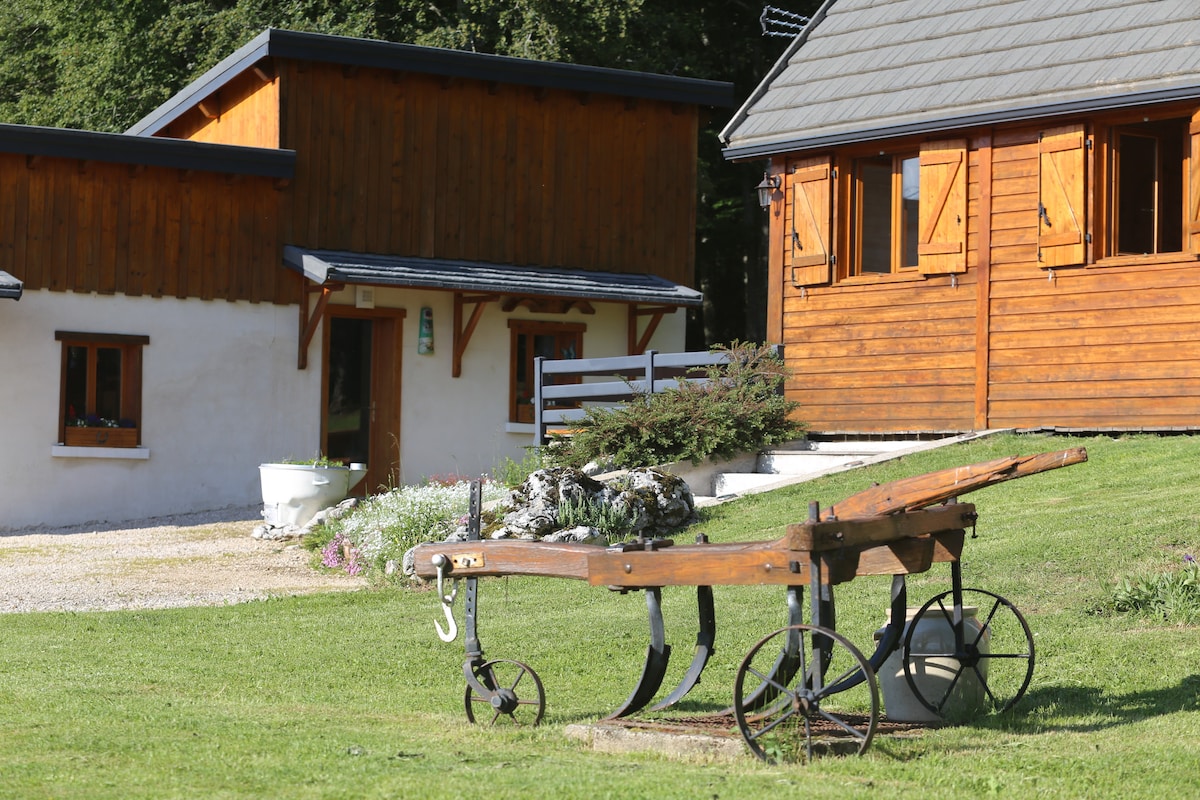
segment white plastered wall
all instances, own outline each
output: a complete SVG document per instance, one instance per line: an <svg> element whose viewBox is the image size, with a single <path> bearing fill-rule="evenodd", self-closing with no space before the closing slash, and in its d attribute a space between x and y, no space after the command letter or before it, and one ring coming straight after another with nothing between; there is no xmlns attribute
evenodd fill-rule
<svg viewBox="0 0 1200 800"><path fill-rule="evenodd" d="M0 530L110 522L261 503L257 464L289 457L301 458L318 452L321 410L320 330L312 340L307 370L297 370L298 312L295 306L78 294L38 291L0 305ZM463 356L461 378L452 378L453 296L450 292L377 289L376 306L405 308L402 362L401 480L413 484L435 475L488 473L506 458L521 460L532 441L532 426L508 423L510 318L586 324L583 355L590 358L627 354L626 306L596 302L596 314L537 315L521 309L505 314L496 303L488 304ZM61 346L54 336L56 330L146 335L151 339L143 352L142 449L135 458L111 457L56 445ZM665 315L649 347L666 352L683 350L687 315L681 310ZM421 307L433 308L434 354L417 353ZM334 303L354 304L352 290L334 296Z"/></svg>
<svg viewBox="0 0 1200 800"><path fill-rule="evenodd" d="M0 307L0 530L124 520L261 503L257 464L289 456L301 457L318 451L320 423L320 369L297 370L298 313L295 306L95 295L37 291ZM103 458L79 453L89 448L57 448L61 345L55 338L56 330L147 335L151 342L143 349L142 450L136 458Z"/></svg>
<svg viewBox="0 0 1200 800"><path fill-rule="evenodd" d="M452 378L453 328L453 292L380 289L375 290L375 306L405 308L402 363L401 456L401 483L414 484L434 475L474 476L490 472L506 458L520 462L533 440L533 426L513 424L508 421L510 353L509 319L532 319L555 323L581 323L587 326L583 339L583 357L627 356L627 306L614 303L593 303L596 313L532 314L522 308L505 313L496 302L488 303L463 355L461 377ZM685 348L686 313L683 309L665 315L648 348L671 353ZM434 353L418 354L419 321L424 305L433 310ZM352 290L335 294L332 302L353 304ZM469 318L472 306L467 306L463 320ZM644 330L645 317L639 322L639 331Z"/></svg>

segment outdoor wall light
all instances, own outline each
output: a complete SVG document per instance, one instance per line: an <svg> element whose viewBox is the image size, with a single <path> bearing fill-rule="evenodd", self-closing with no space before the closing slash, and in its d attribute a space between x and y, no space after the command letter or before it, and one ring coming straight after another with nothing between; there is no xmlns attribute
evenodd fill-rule
<svg viewBox="0 0 1200 800"><path fill-rule="evenodd" d="M763 179L756 187L757 192L760 205L763 209L769 208L774 194L781 186L782 181L780 177L764 173Z"/></svg>

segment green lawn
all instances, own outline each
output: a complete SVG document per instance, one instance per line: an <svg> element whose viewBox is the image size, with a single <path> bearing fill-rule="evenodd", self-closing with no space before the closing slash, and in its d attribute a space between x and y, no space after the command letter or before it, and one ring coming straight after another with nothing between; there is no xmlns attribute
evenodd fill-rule
<svg viewBox="0 0 1200 800"><path fill-rule="evenodd" d="M616 756L592 753L562 734L566 724L596 720L621 703L636 679L647 641L644 600L573 582L527 578L484 580L480 588L480 637L489 657L521 659L536 668L547 688L547 717L538 729L512 731L470 726L462 713L462 643L442 644L432 626L441 616L435 593L384 589L209 608L140 612L0 616L0 797L437 797L722 798L745 797L1200 797L1200 629L1098 612L1117 578L1131 573L1175 569L1186 552L1200 556L1200 437L1074 439L1004 436L942 449L713 508L700 527L716 542L778 538L785 523L804 519L809 499L827 505L874 483L1001 456L1085 445L1090 462L990 488L967 496L979 509L978 538L966 541L964 582L1008 596L1026 614L1039 650L1032 686L1013 714L900 740L878 739L864 757L820 759L808 766L769 766L752 759L712 765L674 761L656 754ZM782 589L717 588L718 652L686 709L700 712L728 705L737 663L753 642L785 621ZM886 614L889 580L861 579L838 588L838 629L866 650ZM663 591L668 637L677 650L668 683L685 669L695 637L694 601L686 589ZM950 587L947 567L909 581L913 604Z"/></svg>

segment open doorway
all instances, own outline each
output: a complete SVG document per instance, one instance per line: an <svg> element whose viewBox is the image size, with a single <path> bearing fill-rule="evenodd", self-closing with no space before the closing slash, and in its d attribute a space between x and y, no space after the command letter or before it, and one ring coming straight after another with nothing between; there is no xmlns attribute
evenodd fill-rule
<svg viewBox="0 0 1200 800"><path fill-rule="evenodd" d="M374 493L397 484L399 472L401 343L403 311L396 309L363 310L351 308L332 307L326 315L322 429L322 451L328 458L346 463L360 462L368 465L367 475L352 492L357 495Z"/></svg>

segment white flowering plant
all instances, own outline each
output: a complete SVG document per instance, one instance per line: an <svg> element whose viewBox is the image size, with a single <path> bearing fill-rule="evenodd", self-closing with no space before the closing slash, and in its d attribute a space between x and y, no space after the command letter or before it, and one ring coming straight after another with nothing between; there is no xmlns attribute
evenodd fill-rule
<svg viewBox="0 0 1200 800"><path fill-rule="evenodd" d="M421 486L404 486L368 498L342 519L332 521L318 532L306 537L306 546L319 551L336 538L351 544L358 556L357 564L380 570L390 561L399 561L406 551L417 544L442 540L462 523L469 511L470 495L470 480L452 479L432 479ZM482 498L485 503L506 498L509 493L505 486L485 478L482 484Z"/></svg>

